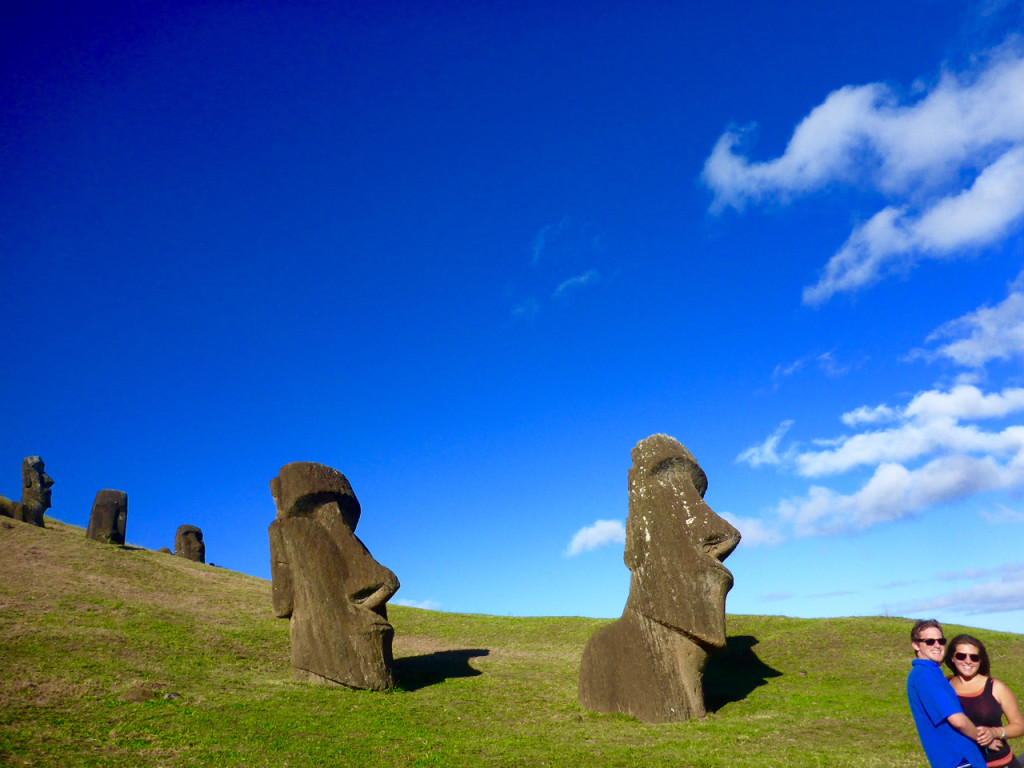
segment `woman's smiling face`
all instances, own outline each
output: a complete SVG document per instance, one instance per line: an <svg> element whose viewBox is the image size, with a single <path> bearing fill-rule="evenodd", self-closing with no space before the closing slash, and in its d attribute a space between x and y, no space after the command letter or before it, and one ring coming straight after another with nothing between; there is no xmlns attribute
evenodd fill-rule
<svg viewBox="0 0 1024 768"><path fill-rule="evenodd" d="M980 658L980 652L978 648L972 644L962 643L954 647L953 659L954 665L958 673L961 678L970 678L978 673Z"/></svg>

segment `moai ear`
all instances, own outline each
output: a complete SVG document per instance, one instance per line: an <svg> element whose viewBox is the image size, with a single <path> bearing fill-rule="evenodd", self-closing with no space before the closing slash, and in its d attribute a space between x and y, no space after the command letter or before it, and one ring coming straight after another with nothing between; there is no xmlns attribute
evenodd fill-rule
<svg viewBox="0 0 1024 768"><path fill-rule="evenodd" d="M624 562L628 569L632 571L639 565L646 555L645 548L645 542L639 541L635 531L635 525L629 525L634 521L627 520L625 545L624 550Z"/></svg>
<svg viewBox="0 0 1024 768"><path fill-rule="evenodd" d="M276 476L270 480L270 488L277 512L277 516L278 518L282 517L282 511L280 507L281 483L279 476Z"/></svg>

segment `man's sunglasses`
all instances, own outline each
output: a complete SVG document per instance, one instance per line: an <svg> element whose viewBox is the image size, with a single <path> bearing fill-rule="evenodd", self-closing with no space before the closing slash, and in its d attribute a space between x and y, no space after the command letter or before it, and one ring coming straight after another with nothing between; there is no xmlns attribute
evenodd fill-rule
<svg viewBox="0 0 1024 768"><path fill-rule="evenodd" d="M916 642L931 646L937 643L941 646L945 646L947 642L947 638L919 638Z"/></svg>
<svg viewBox="0 0 1024 768"><path fill-rule="evenodd" d="M973 662L980 662L980 655L971 653L956 652L954 655L957 660L962 661L966 660L968 657Z"/></svg>

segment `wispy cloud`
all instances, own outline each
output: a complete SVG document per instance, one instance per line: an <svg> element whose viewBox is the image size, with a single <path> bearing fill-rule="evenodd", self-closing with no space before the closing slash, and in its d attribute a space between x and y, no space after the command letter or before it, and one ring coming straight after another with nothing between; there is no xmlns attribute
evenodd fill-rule
<svg viewBox="0 0 1024 768"><path fill-rule="evenodd" d="M803 290L805 304L820 304L838 293L858 291L895 272L906 271L923 258L958 258L973 249L989 246L1019 230L1024 216L1024 51L1019 41L1012 40L982 58L974 70L960 73L944 72L932 89L903 105L897 93L880 83L840 88L815 107L794 131L782 157L753 163L741 149L752 137L751 129L729 130L720 137L705 164L702 178L714 193L713 212L768 200L788 201L835 184L859 185L880 193L892 202L866 217L828 261L818 281Z"/></svg>
<svg viewBox="0 0 1024 768"><path fill-rule="evenodd" d="M863 406L842 416L842 421L850 427L871 426L882 420L893 426L865 431L814 442L813 449L795 445L780 451L780 442L792 422L784 422L765 442L744 452L739 458L754 466L774 464L811 478L845 474L857 468L874 468L869 478L855 491L844 494L820 484L811 485L804 494L780 500L772 515L760 521L760 533L745 544L772 543L785 538L845 533L904 518L940 505L990 491L1018 490L1024 488L1024 426L1013 425L997 430L985 430L979 422L1024 413L1024 388L1006 388L998 392L985 392L973 385L961 385L918 393L903 407Z"/></svg>
<svg viewBox="0 0 1024 768"><path fill-rule="evenodd" d="M513 307L511 315L514 321L532 321L538 316L541 310L540 303L534 298L530 297L523 300Z"/></svg>
<svg viewBox="0 0 1024 768"><path fill-rule="evenodd" d="M929 335L927 342L950 340L933 350L915 350L910 357L945 358L959 365L974 368L982 367L993 360L1024 359L1024 272L1011 285L1006 299L994 307L983 306L972 312L944 324Z"/></svg>
<svg viewBox="0 0 1024 768"><path fill-rule="evenodd" d="M947 391L932 390L917 394L905 408L892 414L899 421L894 427L839 437L828 449L797 452L795 462L799 474L810 477L841 473L857 467L895 461L903 462L942 452L979 453L1014 456L1024 450L1024 427L1011 426L999 431L985 431L976 424L966 424L962 422L1007 416L1024 410L1024 388L1010 388L987 394L972 385L958 385ZM854 421L872 410L862 408L844 416Z"/></svg>
<svg viewBox="0 0 1024 768"><path fill-rule="evenodd" d="M576 223L566 215L557 222L544 225L534 236L530 249L530 264L532 268L522 279L525 284L530 287L529 295L514 304L511 313L513 322L535 320L551 301L562 300L570 295L600 282L601 276L598 270L591 265L602 254L601 234L588 225Z"/></svg>
<svg viewBox="0 0 1024 768"><path fill-rule="evenodd" d="M874 424L894 421L899 418L899 414L897 410L891 408L884 404L870 407L866 406L859 407L853 411L842 414L841 419L842 423L850 427L855 427L864 424Z"/></svg>
<svg viewBox="0 0 1024 768"><path fill-rule="evenodd" d="M753 467L765 465L778 465L783 462L777 451L779 444L786 433L793 425L793 420L784 420L764 442L750 447L746 449L738 455L736 461L746 463Z"/></svg>
<svg viewBox="0 0 1024 768"><path fill-rule="evenodd" d="M838 378L846 374L852 369L860 364L841 360L834 350L830 350L823 353L808 354L792 362L779 364L773 369L772 380L777 388L783 380L799 373L806 368L815 367L828 378Z"/></svg>
<svg viewBox="0 0 1024 768"><path fill-rule="evenodd" d="M625 528L623 522L616 520L597 520L592 525L584 527L575 533L565 553L569 557L575 556L584 552L615 544L625 544Z"/></svg>
<svg viewBox="0 0 1024 768"><path fill-rule="evenodd" d="M591 269L580 275L567 279L557 286L552 295L557 298L569 291L580 288L597 281L599 277L597 270Z"/></svg>
<svg viewBox="0 0 1024 768"><path fill-rule="evenodd" d="M1020 511L1012 510L1003 505L998 504L995 510L982 510L980 513L982 517L990 522L997 523L1011 522L1012 523L1024 523L1024 512Z"/></svg>
<svg viewBox="0 0 1024 768"><path fill-rule="evenodd" d="M926 612L955 611L971 615L998 613L1024 610L1024 564L1015 564L1002 569L1002 573L996 578L976 584L966 589L903 604L897 609L905 615L921 614Z"/></svg>
<svg viewBox="0 0 1024 768"><path fill-rule="evenodd" d="M571 225L571 220L564 215L558 223L544 225L537 233L534 238L532 245L532 252L531 265L535 267L539 264L543 255L549 244L552 240Z"/></svg>
<svg viewBox="0 0 1024 768"><path fill-rule="evenodd" d="M760 600L766 602L771 602L790 599L796 596L794 592L781 591L779 592L765 594L760 596Z"/></svg>
<svg viewBox="0 0 1024 768"><path fill-rule="evenodd" d="M768 546L780 543L785 539L780 526L773 521L767 521L757 518L740 516L729 513L722 513L722 517L740 531L744 546L758 546L763 545Z"/></svg>
<svg viewBox="0 0 1024 768"><path fill-rule="evenodd" d="M441 604L432 600L428 600L418 601L399 598L391 600L392 603L403 606L429 610L436 610L440 608Z"/></svg>

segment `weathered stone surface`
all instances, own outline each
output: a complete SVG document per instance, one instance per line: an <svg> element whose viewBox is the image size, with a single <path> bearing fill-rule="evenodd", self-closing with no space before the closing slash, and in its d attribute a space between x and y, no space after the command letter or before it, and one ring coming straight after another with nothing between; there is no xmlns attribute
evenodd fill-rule
<svg viewBox="0 0 1024 768"><path fill-rule="evenodd" d="M9 517L44 528L44 512L51 507L51 488L54 482L46 473L42 459L37 456L30 456L22 460L22 495L19 503L0 495L0 515Z"/></svg>
<svg viewBox="0 0 1024 768"><path fill-rule="evenodd" d="M678 721L706 715L701 676L709 654L726 645L725 596L734 583L731 572L721 563L738 545L741 534L703 501L708 479L689 451L675 439L659 433L639 442L632 451L633 465L629 471L629 503L624 560L631 573L630 591L621 619L594 632L584 651L579 676L578 700L582 706L598 712L627 714L646 722Z"/></svg>
<svg viewBox="0 0 1024 768"><path fill-rule="evenodd" d="M174 555L205 564L205 545L201 529L191 525L181 525L177 530L175 538Z"/></svg>
<svg viewBox="0 0 1024 768"><path fill-rule="evenodd" d="M392 686L392 651L393 629L387 619L386 602L399 589L399 581L391 571L378 563L354 533L362 510L345 475L325 465L307 462L287 463L270 483L278 514L269 528L273 606L276 616L290 619L292 678L312 683L340 685L363 689L382 690Z"/></svg>
<svg viewBox="0 0 1024 768"><path fill-rule="evenodd" d="M128 498L126 493L118 490L106 489L99 491L94 500L86 533L87 538L102 542L119 545L125 545L126 523L128 508Z"/></svg>
<svg viewBox="0 0 1024 768"><path fill-rule="evenodd" d="M173 555L174 554L170 548L165 546L157 550L158 553Z"/></svg>

